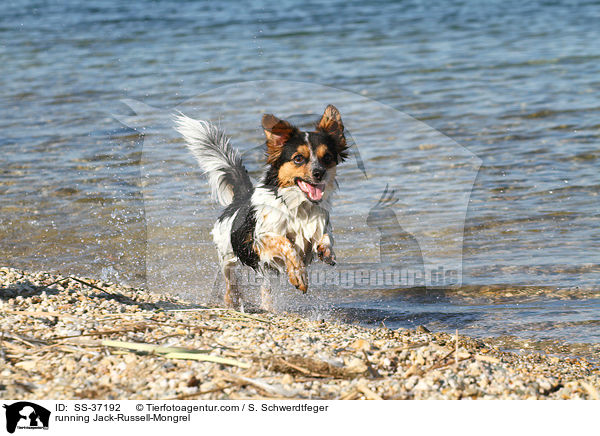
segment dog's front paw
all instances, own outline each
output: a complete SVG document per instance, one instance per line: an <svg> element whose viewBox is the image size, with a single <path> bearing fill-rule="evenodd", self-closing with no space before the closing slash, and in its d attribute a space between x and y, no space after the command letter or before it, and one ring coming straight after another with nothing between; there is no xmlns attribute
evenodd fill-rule
<svg viewBox="0 0 600 436"><path fill-rule="evenodd" d="M336 257L331 246L329 245L321 244L317 246L317 252L320 260L332 266L336 264Z"/></svg>
<svg viewBox="0 0 600 436"><path fill-rule="evenodd" d="M333 241L329 234L325 233L317 243L316 250L320 260L332 266L336 264L336 257L333 251Z"/></svg>
<svg viewBox="0 0 600 436"><path fill-rule="evenodd" d="M288 266L288 275L290 283L298 289L305 293L307 292L308 286L308 279L306 269L303 265L298 266Z"/></svg>

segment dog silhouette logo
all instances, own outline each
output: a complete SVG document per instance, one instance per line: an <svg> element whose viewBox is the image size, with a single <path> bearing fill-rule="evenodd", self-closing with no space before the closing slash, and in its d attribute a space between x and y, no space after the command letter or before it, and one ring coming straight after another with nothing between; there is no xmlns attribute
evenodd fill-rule
<svg viewBox="0 0 600 436"><path fill-rule="evenodd" d="M399 200L395 190L391 189L387 184L379 200L370 210L366 221L368 226L378 230L379 236L380 265L390 265L407 268L414 270L419 270L421 277L424 277L424 265L421 248L416 237L402 227L393 207Z"/></svg>
<svg viewBox="0 0 600 436"><path fill-rule="evenodd" d="M48 429L51 412L43 407L31 402L22 401L8 405L4 405L6 416L6 428L9 433L14 433L16 429Z"/></svg>

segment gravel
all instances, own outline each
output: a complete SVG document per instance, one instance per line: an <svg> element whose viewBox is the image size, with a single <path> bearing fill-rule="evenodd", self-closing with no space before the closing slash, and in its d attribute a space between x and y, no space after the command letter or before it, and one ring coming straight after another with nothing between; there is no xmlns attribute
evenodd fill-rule
<svg viewBox="0 0 600 436"><path fill-rule="evenodd" d="M421 329L371 329L354 325L307 320L295 314L243 313L221 308L198 306L169 295L152 294L143 290L96 280L41 272L25 272L10 268L0 268L0 399L221 399L294 398L311 399L600 399L600 368L583 358L562 358L533 353L525 355L501 350L480 340Z"/></svg>

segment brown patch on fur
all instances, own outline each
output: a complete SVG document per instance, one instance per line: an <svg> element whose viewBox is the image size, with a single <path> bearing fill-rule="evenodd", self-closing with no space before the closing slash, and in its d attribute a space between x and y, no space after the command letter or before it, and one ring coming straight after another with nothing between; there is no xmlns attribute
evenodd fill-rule
<svg viewBox="0 0 600 436"><path fill-rule="evenodd" d="M310 157L310 150L308 145L300 145L299 147L298 145L297 151L294 155L298 154L302 155L307 161Z"/></svg>
<svg viewBox="0 0 600 436"><path fill-rule="evenodd" d="M285 142L291 137L293 133L297 132L297 129L288 122L280 119L271 114L264 114L262 120L262 124L267 141L267 162L272 165L279 159Z"/></svg>
<svg viewBox="0 0 600 436"><path fill-rule="evenodd" d="M323 159L324 156L329 152L329 148L324 144L321 144L317 146L316 151L316 155L319 159Z"/></svg>
<svg viewBox="0 0 600 436"><path fill-rule="evenodd" d="M278 182L280 187L286 187L295 186L295 178L300 178L306 180L311 180L311 175L309 166L307 161L306 164L299 166L292 162L286 162L279 168L278 175Z"/></svg>
<svg viewBox="0 0 600 436"><path fill-rule="evenodd" d="M307 291L308 283L305 266L297 251L288 239L282 236L266 236L261 242L262 249L257 251L260 257L280 258L285 261L288 276L290 283L304 293Z"/></svg>
<svg viewBox="0 0 600 436"><path fill-rule="evenodd" d="M336 257L333 251L331 238L326 232L321 238L317 244L317 252L321 260L331 265L335 265L335 261Z"/></svg>
<svg viewBox="0 0 600 436"><path fill-rule="evenodd" d="M344 126L338 109L332 105L328 105L324 112L324 113L317 125L317 130L319 130L330 136L336 144L336 151L342 161L348 157L346 140L344 134Z"/></svg>

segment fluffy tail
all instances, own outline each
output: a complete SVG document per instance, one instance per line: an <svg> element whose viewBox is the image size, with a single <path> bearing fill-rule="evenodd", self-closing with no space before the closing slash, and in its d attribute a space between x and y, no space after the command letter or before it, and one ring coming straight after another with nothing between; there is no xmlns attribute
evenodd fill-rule
<svg viewBox="0 0 600 436"><path fill-rule="evenodd" d="M198 162L202 170L207 174L213 198L225 207L233 202L234 198L239 199L250 195L252 191L252 183L244 166L240 155L230 144L230 140L221 129L205 121L195 120L182 114L175 117L176 130L185 138L188 147Z"/></svg>

